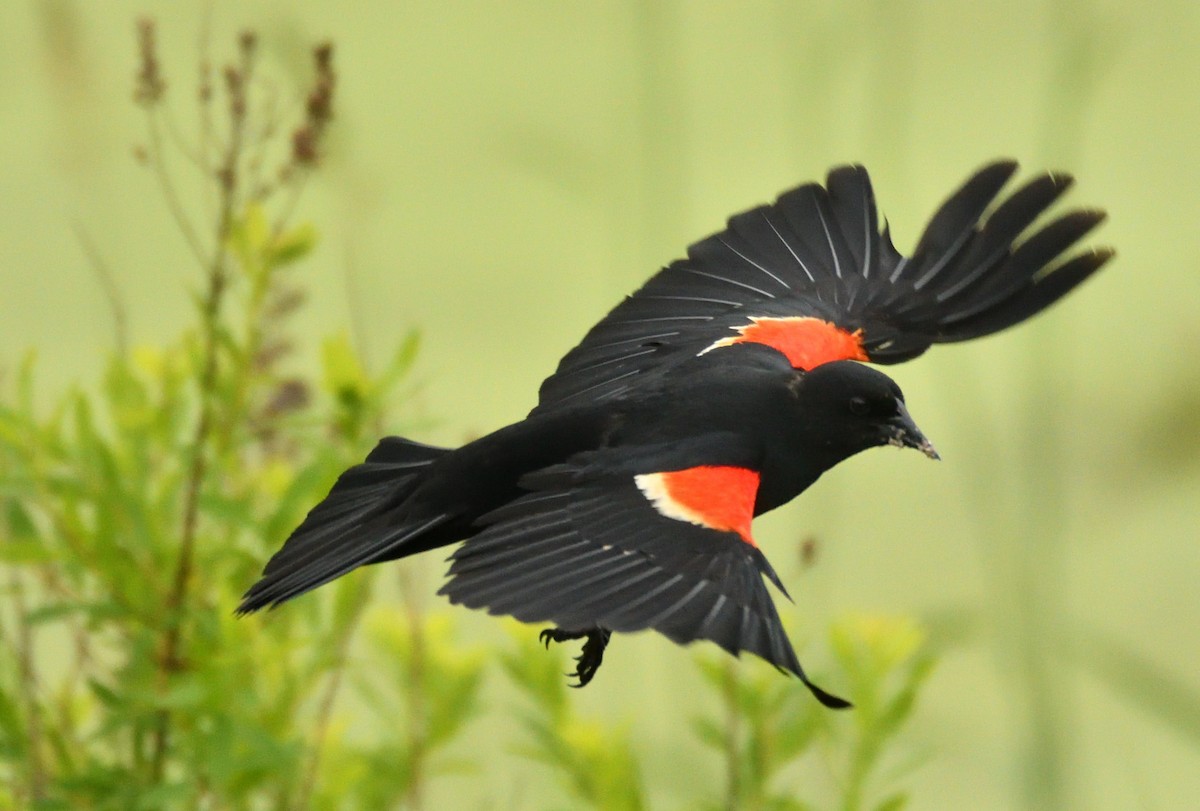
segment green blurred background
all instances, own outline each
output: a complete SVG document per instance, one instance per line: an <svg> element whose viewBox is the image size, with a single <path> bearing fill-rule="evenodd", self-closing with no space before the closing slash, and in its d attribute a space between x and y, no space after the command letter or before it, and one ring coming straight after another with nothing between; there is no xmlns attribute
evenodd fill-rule
<svg viewBox="0 0 1200 811"><path fill-rule="evenodd" d="M1111 218L1093 241L1117 247L1118 260L1047 316L1008 335L942 349L892 371L945 462L878 450L841 466L795 503L760 521L756 533L797 600L795 635L807 667L819 673L830 657L822 628L846 612L913 614L927 623L942 655L903 743L914 808L1192 808L1200 795L1200 323L1200 6L1192 2L969 2L537 3L105 2L8 0L0 13L0 369L11 369L30 346L37 349L42 390L93 379L115 336L110 309L77 234L82 230L115 277L134 343L159 341L190 315L191 266L148 173L131 158L143 125L131 98L134 19L155 15L169 83L191 93L197 41L206 25L222 44L243 26L259 29L267 57L303 84L309 42L329 37L336 45L340 88L327 170L311 185L302 207L325 237L302 277L312 297L301 318L315 359L319 337L348 328L367 357L381 364L411 327L421 330L419 439L453 444L522 417L555 362L618 298L733 214L845 161L867 164L899 248L908 250L933 207L975 167L999 155L1077 175L1070 203L1105 207ZM679 739L689 699L688 654L651 635L618 639L597 682L574 698L589 712L628 722L645 752L671 754L644 762L655 808L700 779L703 761ZM443 807L508 807L536 794L539 778L493 770L437 788ZM414 566L433 591L442 567L433 555ZM802 571L799 547L816 538L818 565ZM463 616L470 633L494 634L494 620ZM486 723L465 746L476 753L490 745Z"/></svg>

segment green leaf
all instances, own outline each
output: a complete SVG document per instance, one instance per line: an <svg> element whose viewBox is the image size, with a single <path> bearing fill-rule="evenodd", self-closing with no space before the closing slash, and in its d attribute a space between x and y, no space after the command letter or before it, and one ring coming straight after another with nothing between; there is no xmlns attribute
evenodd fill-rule
<svg viewBox="0 0 1200 811"><path fill-rule="evenodd" d="M771 797L767 802L764 808L768 811L814 811L814 806L799 800L793 797L783 795Z"/></svg>
<svg viewBox="0 0 1200 811"><path fill-rule="evenodd" d="M266 264L273 268L279 268L295 262L307 256L315 247L317 240L317 231L311 224L302 224L280 235L267 246L264 255Z"/></svg>
<svg viewBox="0 0 1200 811"><path fill-rule="evenodd" d="M94 601L77 600L79 601L59 601L45 603L30 611L27 616L27 622L32 625L50 622L75 614L85 614L89 619L97 620L123 616L125 613L118 604L110 600Z"/></svg>
<svg viewBox="0 0 1200 811"><path fill-rule="evenodd" d="M421 343L420 334L417 330L409 330L394 354L390 363L378 383L378 388L383 391L390 390L411 368L414 363Z"/></svg>
<svg viewBox="0 0 1200 811"><path fill-rule="evenodd" d="M230 223L228 237L228 247L239 261L240 266L247 277L256 280L263 275L266 269L263 259L266 252L269 236L269 228L263 207L255 202L247 205L241 216L236 218Z"/></svg>
<svg viewBox="0 0 1200 811"><path fill-rule="evenodd" d="M0 540L0 562L17 565L45 564L57 560L54 551L37 540L29 539L7 538Z"/></svg>
<svg viewBox="0 0 1200 811"><path fill-rule="evenodd" d="M231 495L221 492L206 490L201 493L199 505L205 514L230 526L257 529L260 525L261 518L254 514L253 507L249 495Z"/></svg>
<svg viewBox="0 0 1200 811"><path fill-rule="evenodd" d="M364 399L369 387L369 379L357 354L352 346L348 335L343 332L324 341L322 347L322 360L325 390L340 400L352 398L358 401Z"/></svg>
<svg viewBox="0 0 1200 811"><path fill-rule="evenodd" d="M192 709L200 706L207 696L207 686L197 678L182 678L153 702L158 708L171 709Z"/></svg>
<svg viewBox="0 0 1200 811"><path fill-rule="evenodd" d="M716 721L710 718L693 718L691 724L694 734L704 743L715 749L723 750L727 743L725 729Z"/></svg>
<svg viewBox="0 0 1200 811"><path fill-rule="evenodd" d="M34 371L36 366L37 354L36 349L30 348L25 354L20 364L17 376L16 399L17 410L24 414L32 415L36 413L34 399Z"/></svg>
<svg viewBox="0 0 1200 811"><path fill-rule="evenodd" d="M9 695L6 690L0 689L0 760L21 761L27 756L28 742L28 725L14 700Z"/></svg>
<svg viewBox="0 0 1200 811"><path fill-rule="evenodd" d="M888 797L875 807L874 811L900 811L907 806L909 798L908 794L904 792L899 792Z"/></svg>
<svg viewBox="0 0 1200 811"><path fill-rule="evenodd" d="M22 503L15 499L9 499L5 505L5 523L1 525L8 531L10 538L33 539L39 535L33 520L28 511Z"/></svg>
<svg viewBox="0 0 1200 811"><path fill-rule="evenodd" d="M110 709L114 710L121 709L125 706L126 702L118 693L108 687L95 678L89 678L87 681L88 686L93 695L103 704Z"/></svg>

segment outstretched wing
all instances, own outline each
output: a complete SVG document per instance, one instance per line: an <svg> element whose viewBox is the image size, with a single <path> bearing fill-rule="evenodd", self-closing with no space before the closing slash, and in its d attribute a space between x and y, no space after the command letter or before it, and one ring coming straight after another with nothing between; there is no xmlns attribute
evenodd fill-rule
<svg viewBox="0 0 1200 811"><path fill-rule="evenodd" d="M707 638L734 655L746 650L799 677L827 706L848 706L809 682L784 631L763 576L784 588L749 533L760 476L748 467L717 465L636 474L596 473L606 467L600 451L527 477L522 483L533 491L480 519L487 526L453 553L449 580L441 590L453 602L534 623L547 622L568 630L605 629L624 632L653 629L681 644Z"/></svg>
<svg viewBox="0 0 1200 811"><path fill-rule="evenodd" d="M691 246L687 256L659 272L595 326L540 387L539 407L616 396L638 383L638 376L738 342L766 343L780 350L800 369L843 358L891 364L916 357L934 343L956 342L993 333L1018 323L1052 304L1100 268L1113 253L1097 248L1063 258L1068 250L1105 218L1099 209L1073 210L1036 229L1031 226L1073 183L1068 174L1045 173L998 202L999 194L1018 166L1014 161L999 161L982 168L949 197L932 217L910 258L897 253L886 226L881 229L870 177L861 165L831 170L824 187L813 182L785 193L774 203L732 217L726 229Z"/></svg>

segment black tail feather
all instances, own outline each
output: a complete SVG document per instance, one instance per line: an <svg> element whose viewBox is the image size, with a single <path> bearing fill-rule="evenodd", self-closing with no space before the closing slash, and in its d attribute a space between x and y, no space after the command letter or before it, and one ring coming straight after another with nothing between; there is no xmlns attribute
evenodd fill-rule
<svg viewBox="0 0 1200 811"><path fill-rule="evenodd" d="M1036 222L1070 187L1074 180L1065 173L1045 173L1003 198L999 193L1016 168L1012 161L1000 161L983 168L941 207L926 229L911 260L902 267L901 282L906 278L921 295L915 297L901 284L893 293L894 318L912 335L922 337L925 344L957 342L998 332L1025 320L1060 299L1100 268L1113 254L1111 250L1095 249L1073 255L1068 252L1106 218L1104 212L1096 209L1075 209L1041 226ZM868 351L873 361L892 364L914 356L903 340L872 344L868 329Z"/></svg>
<svg viewBox="0 0 1200 811"><path fill-rule="evenodd" d="M1071 176L1062 173L1046 173L1028 183L1009 197L990 215L953 272L940 280L936 300L941 302L954 297L988 274L1012 249L1013 245L1041 214L1069 189L1073 182Z"/></svg>
<svg viewBox="0 0 1200 811"><path fill-rule="evenodd" d="M932 282L950 265L953 259L968 242L977 234L979 221L1017 169L1016 161L1005 160L993 163L980 170L942 204L925 229L914 251L907 274L912 278L914 287L919 290Z"/></svg>
<svg viewBox="0 0 1200 811"><path fill-rule="evenodd" d="M430 466L449 451L397 437L385 437L362 463L342 473L326 498L315 507L265 566L262 577L245 595L236 613L245 614L289 600L383 556L399 557L397 547L444 522L446 516L424 516L402 519L396 512L424 478Z"/></svg>
<svg viewBox="0 0 1200 811"><path fill-rule="evenodd" d="M1096 272L1113 256L1114 252L1107 249L1097 249L1074 257L1001 301L985 309L970 314L953 316L947 319L947 334L955 341L992 334L1031 317L1052 304Z"/></svg>

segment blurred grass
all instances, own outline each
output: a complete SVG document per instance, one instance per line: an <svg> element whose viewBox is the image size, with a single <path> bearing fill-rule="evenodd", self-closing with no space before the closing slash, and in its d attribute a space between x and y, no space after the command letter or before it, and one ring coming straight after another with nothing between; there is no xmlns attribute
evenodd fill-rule
<svg viewBox="0 0 1200 811"><path fill-rule="evenodd" d="M848 159L866 163L902 247L948 187L985 158L1011 153L1033 171L1052 164L1081 178L1072 200L1107 207L1113 215L1101 238L1119 247L1119 262L1054 312L1015 335L939 352L894 372L947 461L936 471L883 454L844 465L792 508L763 522L763 543L776 562L789 560L797 536L821 537L820 566L801 575L798 636L853 608L930 615L935 648L950 644L941 629L960 628L913 722L914 736L937 752L911 779L914 807L1179 807L1200 792L1193 737L1184 731L1195 696L1197 602L1190 596L1200 567L1194 515L1200 468L1193 461L1200 244L1196 132L1200 115L1188 91L1200 78L1200 20L1192 3L1160 2L1153 9L1031 0L993 7L943 2L552 7L534 3L436 9L363 3L353 16L314 3L212 4L211 29L262 28L266 57L288 71L314 30L343 43L345 87L324 181L314 182L306 206L328 238L315 248L306 283L313 306L296 314L296 335L330 335L350 321L366 358L387 358L413 325L424 333L407 418L438 417L421 438L452 443L520 416L555 359L616 299L731 213ZM64 0L6 4L0 11L0 71L17 78L0 89L0 186L6 235L0 243L0 367L11 388L25 347L38 346L41 410L75 380L96 381L100 348L117 342L84 253L103 259L125 304L131 344L168 344L191 312L178 269L187 265L148 178L122 159L139 124L128 107L130 2L99 8ZM583 711L612 712L631 723L631 736L659 751L695 699L676 653L636 637L614 649L607 677L577 699ZM164 43L185 88L203 13L186 5L162 7ZM646 789L660 803L665 786L718 785L701 749L683 740ZM486 803L509 779L489 772L475 787L431 788L433 801ZM301 341L298 367L319 371L318 340ZM1096 633L1115 645L1064 649L1062 638ZM467 639L489 635L489 620L463 617ZM86 253L69 237L71 221L83 224L93 246ZM805 649L829 657L818 640Z"/></svg>

